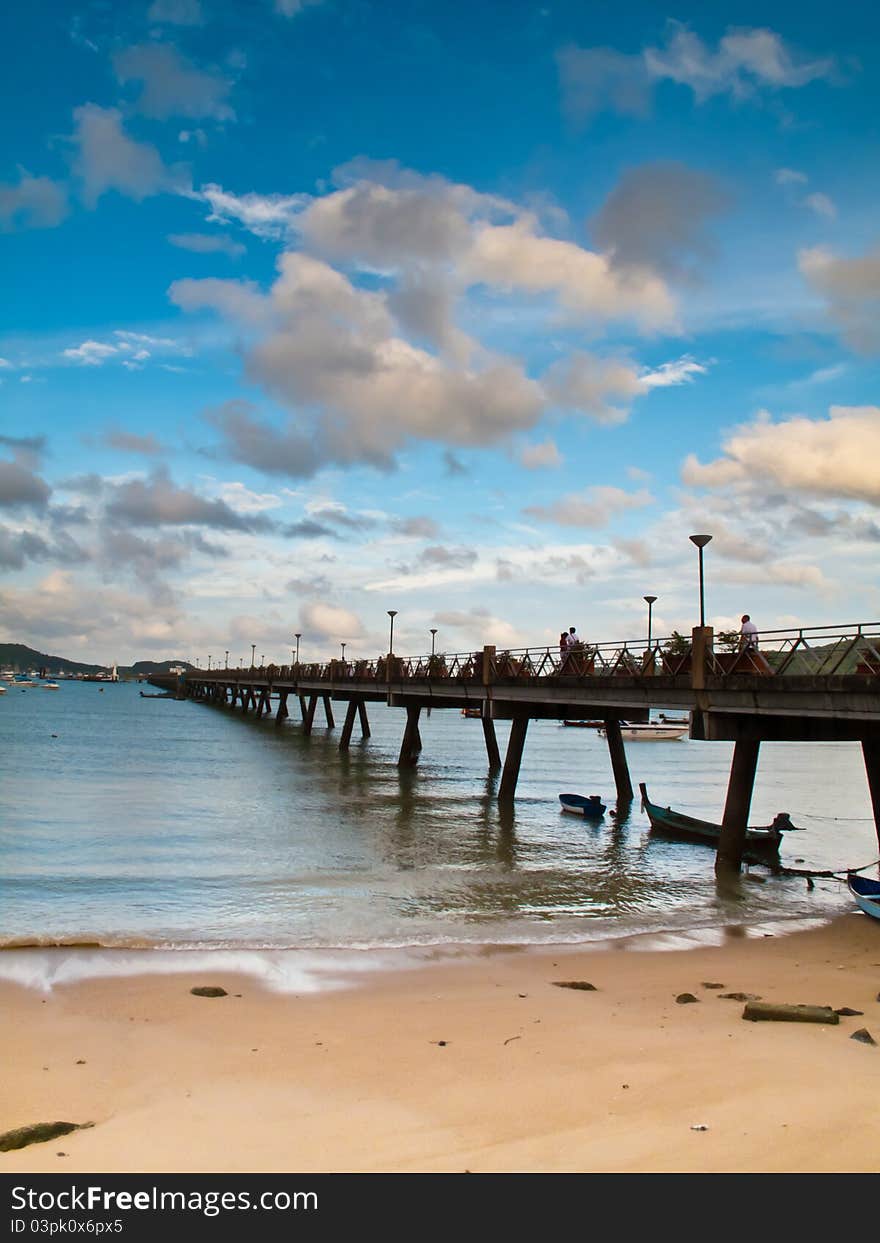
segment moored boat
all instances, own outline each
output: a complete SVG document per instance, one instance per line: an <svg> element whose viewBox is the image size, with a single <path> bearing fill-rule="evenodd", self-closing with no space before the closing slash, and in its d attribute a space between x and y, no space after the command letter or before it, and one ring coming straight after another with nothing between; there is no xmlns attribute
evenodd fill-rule
<svg viewBox="0 0 880 1243"><path fill-rule="evenodd" d="M643 782L638 785L642 798L642 806L648 816L653 831L666 836L704 842L717 846L721 833L721 825L685 815L652 803L648 797L646 786ZM799 826L792 825L788 812L777 813L771 825L747 827L745 836L746 856L751 852L764 857L777 855L784 831L800 831Z"/></svg>
<svg viewBox="0 0 880 1243"><path fill-rule="evenodd" d="M604 814L606 807L598 795L584 796L573 793L560 793L558 797L563 811L587 818L599 818Z"/></svg>
<svg viewBox="0 0 880 1243"><path fill-rule="evenodd" d="M466 707L461 710L461 716L468 718L482 718L482 709L479 707Z"/></svg>
<svg viewBox="0 0 880 1243"><path fill-rule="evenodd" d="M623 739L634 741L668 741L680 739L688 733L689 725L676 725L661 723L628 724L621 722L621 735ZM601 736L605 736L604 724L600 731Z"/></svg>
<svg viewBox="0 0 880 1243"><path fill-rule="evenodd" d="M880 920L880 881L848 872L847 879L848 887L856 903L863 912L876 919Z"/></svg>
<svg viewBox="0 0 880 1243"><path fill-rule="evenodd" d="M569 720L567 719L562 722L563 726L572 727L599 729L604 726L604 721L600 720Z"/></svg>

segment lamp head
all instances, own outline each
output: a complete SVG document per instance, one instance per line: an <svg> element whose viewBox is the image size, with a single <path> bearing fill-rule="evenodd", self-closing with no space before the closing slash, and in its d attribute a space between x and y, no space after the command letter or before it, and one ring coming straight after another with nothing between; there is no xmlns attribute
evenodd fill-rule
<svg viewBox="0 0 880 1243"><path fill-rule="evenodd" d="M646 595L643 597L644 601L650 605L657 601L657 597L653 595Z"/></svg>
<svg viewBox="0 0 880 1243"><path fill-rule="evenodd" d="M688 537L699 549L705 547L711 540L713 538L711 534L696 534Z"/></svg>
<svg viewBox="0 0 880 1243"><path fill-rule="evenodd" d="M387 610L388 615L393 618L395 616L396 616L398 611L393 609L391 610Z"/></svg>

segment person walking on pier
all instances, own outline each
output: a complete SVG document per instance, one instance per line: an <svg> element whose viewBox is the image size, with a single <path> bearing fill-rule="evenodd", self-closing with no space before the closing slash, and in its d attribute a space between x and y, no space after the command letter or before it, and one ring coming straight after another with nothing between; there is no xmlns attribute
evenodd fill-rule
<svg viewBox="0 0 880 1243"><path fill-rule="evenodd" d="M740 648L742 650L754 652L758 650L758 629L754 622L751 621L750 615L746 614L741 617Z"/></svg>
<svg viewBox="0 0 880 1243"><path fill-rule="evenodd" d="M573 651L582 650L583 645L578 635L574 626L570 626L568 636L566 642L567 651Z"/></svg>

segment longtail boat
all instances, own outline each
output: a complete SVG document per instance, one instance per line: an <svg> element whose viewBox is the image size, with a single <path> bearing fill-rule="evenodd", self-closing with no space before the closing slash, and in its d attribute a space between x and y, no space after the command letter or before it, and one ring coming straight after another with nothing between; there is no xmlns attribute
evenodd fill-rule
<svg viewBox="0 0 880 1243"><path fill-rule="evenodd" d="M876 919L880 920L880 881L850 873L847 877L847 884L854 899L862 911Z"/></svg>
<svg viewBox="0 0 880 1243"><path fill-rule="evenodd" d="M721 825L695 818L652 803L649 799L645 783L640 783L639 787L642 798L642 806L648 816L653 831L666 836L705 842L717 846L721 833ZM777 813L771 825L765 826L747 827L745 838L747 853L754 852L764 857L775 855L778 851L784 831L801 831L798 826L793 825L787 812Z"/></svg>

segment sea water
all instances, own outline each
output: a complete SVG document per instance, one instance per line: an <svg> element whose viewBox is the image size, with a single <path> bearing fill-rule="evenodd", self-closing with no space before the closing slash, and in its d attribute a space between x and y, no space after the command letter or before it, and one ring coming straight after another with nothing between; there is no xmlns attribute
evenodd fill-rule
<svg viewBox="0 0 880 1243"><path fill-rule="evenodd" d="M349 753L338 752L340 725L328 729L319 703L311 736L304 735L296 711L284 725L204 703L141 696L139 685L62 682L59 691L9 689L0 702L0 945L10 946L71 944L134 948L315 951L599 942L639 934L689 936L703 929L801 926L854 908L840 880L777 876L753 865L734 886L716 884L713 850L705 845L661 840L651 833L638 798L618 815L606 742L595 731L530 721L515 805L506 813L497 804L498 776L489 776L481 724L450 709L421 714L422 753L416 768L396 767L405 714L382 704L368 704L372 736L362 740L356 725ZM804 869L841 871L876 861L878 850L860 747L855 743L763 744L749 822L765 825L781 810L806 830L785 837L781 862ZM626 743L633 785L645 780L652 801L707 819L721 819L733 745L682 740ZM565 791L600 795L610 810L595 824L563 813L557 795ZM496 723L502 755L509 726Z"/></svg>

